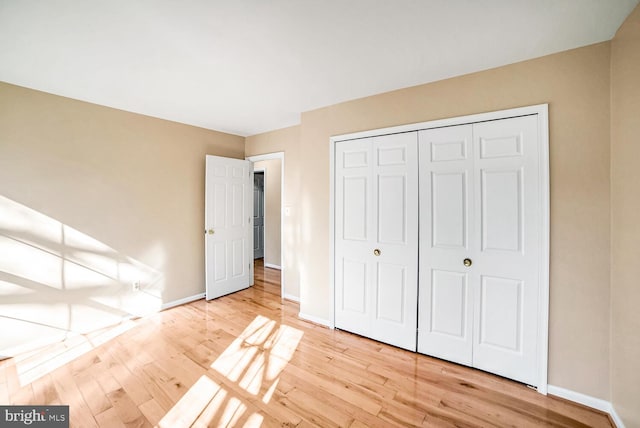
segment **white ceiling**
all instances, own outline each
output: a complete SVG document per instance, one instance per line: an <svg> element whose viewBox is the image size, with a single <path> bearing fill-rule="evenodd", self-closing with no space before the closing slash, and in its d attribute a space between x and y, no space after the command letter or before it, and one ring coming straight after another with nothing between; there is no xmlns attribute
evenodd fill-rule
<svg viewBox="0 0 640 428"><path fill-rule="evenodd" d="M245 136L300 123L300 113L343 101L495 67L610 39L639 0L181 0L0 0L0 77L2 81L107 106Z"/></svg>

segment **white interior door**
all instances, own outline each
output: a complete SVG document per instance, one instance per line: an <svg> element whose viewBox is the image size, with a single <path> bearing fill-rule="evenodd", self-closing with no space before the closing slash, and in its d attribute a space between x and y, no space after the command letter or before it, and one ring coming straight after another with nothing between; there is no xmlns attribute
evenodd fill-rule
<svg viewBox="0 0 640 428"><path fill-rule="evenodd" d="M248 161L207 155L206 159L205 206L205 256L206 296L207 300L215 298L249 287L252 283L252 236L252 212L253 164Z"/></svg>
<svg viewBox="0 0 640 428"><path fill-rule="evenodd" d="M413 132L336 143L335 160L335 285L336 327L410 350L416 350L417 302L417 245L418 219L417 134Z"/></svg>
<svg viewBox="0 0 640 428"><path fill-rule="evenodd" d="M373 232L372 178L370 169L372 165L372 139L362 139L354 141L340 142L335 145L335 263L335 327L368 337L371 331L370 322L370 304L369 300L370 287L371 253L375 247Z"/></svg>
<svg viewBox="0 0 640 428"><path fill-rule="evenodd" d="M472 124L419 131L420 182L420 243L419 320L418 351L423 353L470 366L472 362L473 330L473 283L477 281L477 276L463 265L463 260L473 256L474 219L473 208L473 151Z"/></svg>
<svg viewBox="0 0 640 428"><path fill-rule="evenodd" d="M539 380L537 363L538 348L539 272L541 237L541 215L539 179L539 147L537 115L474 124L475 167L475 204L477 208L474 263L470 269L477 275L474 317L474 352L473 365L478 368L536 386Z"/></svg>
<svg viewBox="0 0 640 428"><path fill-rule="evenodd" d="M265 228L264 219L264 173L254 173L253 211L253 243L254 259L256 259L264 257L264 226Z"/></svg>
<svg viewBox="0 0 640 428"><path fill-rule="evenodd" d="M540 232L541 208L539 202L538 133L536 115L420 131L420 171L421 177L420 288L418 348L421 352L469 365L532 385L538 384L537 364Z"/></svg>

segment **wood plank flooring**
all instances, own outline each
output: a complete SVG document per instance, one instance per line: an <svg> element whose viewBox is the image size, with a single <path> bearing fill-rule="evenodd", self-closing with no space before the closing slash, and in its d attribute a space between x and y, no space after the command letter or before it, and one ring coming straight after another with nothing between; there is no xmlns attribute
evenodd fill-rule
<svg viewBox="0 0 640 428"><path fill-rule="evenodd" d="M557 398L543 396L525 386L496 376L396 348L340 331L335 331L298 319L298 304L280 299L280 272L257 265L255 287L209 302L201 300L86 336L0 362L0 403L23 404L70 404L71 426L84 427L292 426L386 427L411 426L436 427L612 427L608 415Z"/></svg>

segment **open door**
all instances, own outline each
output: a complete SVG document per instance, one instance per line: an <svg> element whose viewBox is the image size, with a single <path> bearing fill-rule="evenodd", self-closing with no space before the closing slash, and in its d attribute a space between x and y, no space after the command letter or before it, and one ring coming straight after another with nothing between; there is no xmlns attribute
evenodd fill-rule
<svg viewBox="0 0 640 428"><path fill-rule="evenodd" d="M250 161L206 155L205 202L205 258L206 300L212 299L247 288L253 283L252 255L253 249L252 201L253 191L253 165Z"/></svg>

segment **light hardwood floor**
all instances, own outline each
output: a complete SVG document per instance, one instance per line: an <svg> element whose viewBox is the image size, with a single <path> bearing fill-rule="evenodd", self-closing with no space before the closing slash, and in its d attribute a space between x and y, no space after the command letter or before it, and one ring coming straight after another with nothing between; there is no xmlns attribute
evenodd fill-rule
<svg viewBox="0 0 640 428"><path fill-rule="evenodd" d="M0 403L23 404L70 404L71 426L83 427L284 426L340 426L344 427L443 426L470 427L508 426L612 427L608 415L556 398L543 396L525 386L482 372L402 350L340 331L334 331L298 319L298 304L280 299L279 271L257 266L255 287L209 302L201 300L103 331L0 362Z"/></svg>

